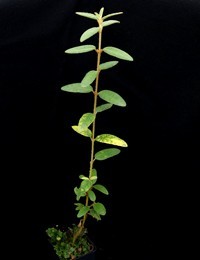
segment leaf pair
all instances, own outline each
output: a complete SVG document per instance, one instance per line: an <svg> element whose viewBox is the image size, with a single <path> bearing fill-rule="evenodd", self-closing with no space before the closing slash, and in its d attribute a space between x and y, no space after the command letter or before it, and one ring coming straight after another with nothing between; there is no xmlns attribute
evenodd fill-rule
<svg viewBox="0 0 200 260"><path fill-rule="evenodd" d="M103 21L113 16L119 15L124 13L122 12L117 12L109 14L105 16L103 16L104 8L103 6L100 10L100 12L98 13L95 12L93 15L93 13L83 12L76 12L76 14L87 18L97 20L102 19Z"/></svg>
<svg viewBox="0 0 200 260"><path fill-rule="evenodd" d="M120 59L129 61L133 61L133 57L126 52L118 48L110 46L106 46L108 47L105 47L101 50L111 56L113 56ZM89 52L97 49L95 45L79 45L81 46L76 46L65 50L65 53L70 54L79 54Z"/></svg>

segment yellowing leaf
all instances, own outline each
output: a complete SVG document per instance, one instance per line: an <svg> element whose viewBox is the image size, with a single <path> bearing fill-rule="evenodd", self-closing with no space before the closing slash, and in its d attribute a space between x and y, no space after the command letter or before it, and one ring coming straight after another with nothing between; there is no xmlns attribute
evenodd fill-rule
<svg viewBox="0 0 200 260"><path fill-rule="evenodd" d="M78 133L86 137L91 137L92 135L91 130L87 128L88 129L81 129L79 126L75 125L71 127L73 128L72 129Z"/></svg>
<svg viewBox="0 0 200 260"><path fill-rule="evenodd" d="M128 146L126 142L122 139L114 135L108 134L100 134L102 135L98 135L95 139L95 141L97 141L103 143L119 146L123 147L127 147Z"/></svg>
<svg viewBox="0 0 200 260"><path fill-rule="evenodd" d="M79 121L78 126L80 130L84 130L90 126L95 119L95 115L92 113L87 113L83 114Z"/></svg>

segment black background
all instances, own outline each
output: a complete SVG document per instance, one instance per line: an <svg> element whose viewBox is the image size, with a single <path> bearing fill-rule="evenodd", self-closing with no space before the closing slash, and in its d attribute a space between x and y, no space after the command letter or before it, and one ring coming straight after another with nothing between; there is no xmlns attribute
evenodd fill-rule
<svg viewBox="0 0 200 260"><path fill-rule="evenodd" d="M74 197L72 190L82 169L88 168L85 139L75 135L70 126L76 123L80 115L90 109L89 97L61 92L60 86L81 80L84 74L95 65L94 55L72 56L64 54L64 50L79 44L79 37L83 31L93 26L92 21L75 15L75 11L95 12L104 6L106 13L123 11L124 14L118 17L121 23L105 29L103 37L104 46L111 45L121 48L134 56L134 62L120 61L119 65L103 75L101 81L108 88L113 88L124 97L127 103L127 108L114 108L99 118L99 131L106 129L128 141L129 147L123 150L116 160L111 159L98 165L102 181L109 189L110 195L104 199L107 207L107 214L101 222L88 224L91 236L99 247L98 256L100 260L113 259L122 255L121 259L163 259L167 256L179 258L188 253L189 257L197 248L197 215L199 204L198 197L200 111L200 50L200 4L198 0L133 0L129 1L113 0L104 1L90 0L69 1L38 0L32 1L18 0L0 0L0 97L1 203L1 248L7 259L19 258L24 259L55 259L45 236L45 230L48 226L59 223L69 223L74 218L73 207Z"/></svg>

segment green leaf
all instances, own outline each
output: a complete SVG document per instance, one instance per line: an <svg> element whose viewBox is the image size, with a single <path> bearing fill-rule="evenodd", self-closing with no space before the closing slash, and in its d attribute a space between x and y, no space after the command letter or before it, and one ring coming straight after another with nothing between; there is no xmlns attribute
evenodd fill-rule
<svg viewBox="0 0 200 260"><path fill-rule="evenodd" d="M78 133L86 137L91 137L92 135L92 133L90 129L83 129L85 130L81 129L80 128L80 127L75 125L71 127L73 128L72 129Z"/></svg>
<svg viewBox="0 0 200 260"><path fill-rule="evenodd" d="M126 52L118 48L110 46L108 46L104 48L103 47L103 51L109 55L116 57L120 59L129 61L133 61L133 58Z"/></svg>
<svg viewBox="0 0 200 260"><path fill-rule="evenodd" d="M100 151L95 154L95 159L98 160L104 160L119 154L120 152L120 150L116 148L107 148L109 149L104 149Z"/></svg>
<svg viewBox="0 0 200 260"><path fill-rule="evenodd" d="M110 21L106 21L102 23L102 26L105 27L113 24L120 23L120 21L114 20L108 20Z"/></svg>
<svg viewBox="0 0 200 260"><path fill-rule="evenodd" d="M105 186L98 184L97 184L92 187L104 194L107 195L110 193L108 191L105 187Z"/></svg>
<svg viewBox="0 0 200 260"><path fill-rule="evenodd" d="M86 12L76 12L76 14L87 18L97 20L97 18L94 14Z"/></svg>
<svg viewBox="0 0 200 260"><path fill-rule="evenodd" d="M106 215L106 210L105 206L101 203L95 203L93 206L94 210L100 215Z"/></svg>
<svg viewBox="0 0 200 260"><path fill-rule="evenodd" d="M79 121L78 126L81 131L86 129L92 124L95 119L95 115L92 113L87 113L83 114Z"/></svg>
<svg viewBox="0 0 200 260"><path fill-rule="evenodd" d="M82 42L88 39L94 35L99 32L99 27L93 27L87 30L82 34L80 38L80 42Z"/></svg>
<svg viewBox="0 0 200 260"><path fill-rule="evenodd" d="M126 142L120 138L114 135L108 134L100 134L102 135L98 135L95 139L95 141L97 141L103 143L114 145L122 147L126 147L128 146Z"/></svg>
<svg viewBox="0 0 200 260"><path fill-rule="evenodd" d="M83 180L89 180L89 178L83 175L80 175L79 178Z"/></svg>
<svg viewBox="0 0 200 260"><path fill-rule="evenodd" d="M101 69L99 70L105 70L113 67L119 63L119 61L111 61L107 62L100 64L99 68Z"/></svg>
<svg viewBox="0 0 200 260"><path fill-rule="evenodd" d="M77 201L82 197L86 196L86 192L82 189L76 187L74 188L74 192L76 195L76 199Z"/></svg>
<svg viewBox="0 0 200 260"><path fill-rule="evenodd" d="M61 90L69 92L78 93L88 93L93 91L93 90L92 86L88 85L90 86L84 87L80 84L82 83L71 83L73 84L69 84L61 87Z"/></svg>
<svg viewBox="0 0 200 260"><path fill-rule="evenodd" d="M96 169L93 168L92 171L91 175L93 178L93 176L97 177L97 173Z"/></svg>
<svg viewBox="0 0 200 260"><path fill-rule="evenodd" d="M101 218L99 214L92 208L91 208L88 214L89 214L94 218L99 221L100 219L101 221Z"/></svg>
<svg viewBox="0 0 200 260"><path fill-rule="evenodd" d="M89 178L91 181L97 180L97 176L93 176Z"/></svg>
<svg viewBox="0 0 200 260"><path fill-rule="evenodd" d="M78 46L70 48L66 50L65 49L65 53L70 54L76 54L88 52L89 52L97 49L96 48L94 45L80 45L82 46Z"/></svg>
<svg viewBox="0 0 200 260"><path fill-rule="evenodd" d="M88 193L89 199L94 202L96 200L96 196L94 192L91 190L89 190Z"/></svg>
<svg viewBox="0 0 200 260"><path fill-rule="evenodd" d="M117 13L112 13L107 15L103 17L103 21L104 20L113 16L119 15L124 13L122 12L115 12Z"/></svg>
<svg viewBox="0 0 200 260"><path fill-rule="evenodd" d="M75 206L76 204L76 208L74 209L79 210L84 206L82 203L81 203L74 203Z"/></svg>
<svg viewBox="0 0 200 260"><path fill-rule="evenodd" d="M97 179L97 173L96 169L92 169L90 180L92 181L92 184L96 183Z"/></svg>
<svg viewBox="0 0 200 260"><path fill-rule="evenodd" d="M83 190L85 192L87 192L92 186L92 182L89 180L84 180L81 182L80 189Z"/></svg>
<svg viewBox="0 0 200 260"><path fill-rule="evenodd" d="M96 113L102 112L106 110L111 108L113 105L114 104L107 103L102 105L101 105L96 108Z"/></svg>
<svg viewBox="0 0 200 260"><path fill-rule="evenodd" d="M92 70L88 72L87 72L83 79L82 79L81 83L82 87L86 87L88 86L96 79L97 75L98 72L96 70Z"/></svg>
<svg viewBox="0 0 200 260"><path fill-rule="evenodd" d="M124 107L126 106L126 102L125 101L120 95L113 91L109 90L103 90L98 93L100 98L112 104L119 106Z"/></svg>
<svg viewBox="0 0 200 260"><path fill-rule="evenodd" d="M77 215L78 218L80 218L85 215L89 212L90 208L89 206L86 206L82 207L79 211Z"/></svg>

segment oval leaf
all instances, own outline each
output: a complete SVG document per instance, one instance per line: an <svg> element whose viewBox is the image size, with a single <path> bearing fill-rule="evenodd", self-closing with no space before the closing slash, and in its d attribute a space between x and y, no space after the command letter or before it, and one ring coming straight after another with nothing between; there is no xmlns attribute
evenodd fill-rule
<svg viewBox="0 0 200 260"><path fill-rule="evenodd" d="M94 218L97 220L101 220L101 218L99 214L97 214L97 212L92 208L91 208L88 214L89 214Z"/></svg>
<svg viewBox="0 0 200 260"><path fill-rule="evenodd" d="M110 103L115 105L124 107L126 106L126 102L125 101L120 95L113 91L109 90L103 90L99 92L99 97L104 100Z"/></svg>
<svg viewBox="0 0 200 260"><path fill-rule="evenodd" d="M91 188L92 184L92 182L88 179L89 180L84 180L81 182L80 189L85 192L86 192Z"/></svg>
<svg viewBox="0 0 200 260"><path fill-rule="evenodd" d="M91 190L89 190L88 193L89 199L94 202L96 200L96 196L94 192Z"/></svg>
<svg viewBox="0 0 200 260"><path fill-rule="evenodd" d="M110 109L113 105L114 104L107 103L102 105L101 105L96 108L96 113L106 111L104 110Z"/></svg>
<svg viewBox="0 0 200 260"><path fill-rule="evenodd" d="M91 137L92 135L92 133L90 129L83 129L85 130L81 129L80 128L80 127L75 125L71 127L73 128L72 129L78 133L86 137Z"/></svg>
<svg viewBox="0 0 200 260"><path fill-rule="evenodd" d="M93 206L94 210L100 215L106 215L106 210L103 204L101 203L95 203Z"/></svg>
<svg viewBox="0 0 200 260"><path fill-rule="evenodd" d="M99 65L101 66L99 66L100 70L105 70L113 67L119 63L118 61L108 61L110 62L106 62Z"/></svg>
<svg viewBox="0 0 200 260"><path fill-rule="evenodd" d="M126 147L128 146L126 142L120 138L114 135L108 134L100 134L102 135L98 135L95 139L97 141L103 143L114 145L122 147Z"/></svg>
<svg viewBox="0 0 200 260"><path fill-rule="evenodd" d="M79 210L79 211L77 215L78 218L80 218L85 215L87 214L90 209L90 207L89 206L85 206L83 207Z"/></svg>
<svg viewBox="0 0 200 260"><path fill-rule="evenodd" d="M133 58L126 52L118 48L110 46L103 48L103 51L109 55L116 57L120 59L129 61L133 61Z"/></svg>
<svg viewBox="0 0 200 260"><path fill-rule="evenodd" d="M94 188L102 193L106 195L110 194L109 193L105 186L104 186L100 184L97 184L92 187Z"/></svg>
<svg viewBox="0 0 200 260"><path fill-rule="evenodd" d="M104 160L119 154L120 152L120 150L116 148L107 148L109 149L104 149L100 151L95 154L95 159L98 160Z"/></svg>
<svg viewBox="0 0 200 260"><path fill-rule="evenodd" d="M78 126L80 130L83 130L87 128L92 124L95 119L95 115L92 113L86 113L84 114L83 114L79 121Z"/></svg>
<svg viewBox="0 0 200 260"><path fill-rule="evenodd" d="M88 39L94 35L99 32L99 27L94 27L92 28L91 28L87 30L82 34L80 38L80 42L82 42Z"/></svg>
<svg viewBox="0 0 200 260"><path fill-rule="evenodd" d="M93 45L80 45L82 46L78 46L70 48L66 50L65 49L65 53L70 54L76 54L88 52L95 50L97 48Z"/></svg>
<svg viewBox="0 0 200 260"><path fill-rule="evenodd" d="M92 70L88 72L87 72L82 81L81 82L82 87L86 87L90 85L92 83L93 83L97 76L97 72L96 70Z"/></svg>
<svg viewBox="0 0 200 260"><path fill-rule="evenodd" d="M78 93L88 93L93 91L93 88L91 86L83 87L82 87L81 83L71 83L73 84L69 84L61 87L61 90L69 92Z"/></svg>
<svg viewBox="0 0 200 260"><path fill-rule="evenodd" d="M76 14L87 18L97 20L97 18L94 14L86 12L76 12Z"/></svg>

